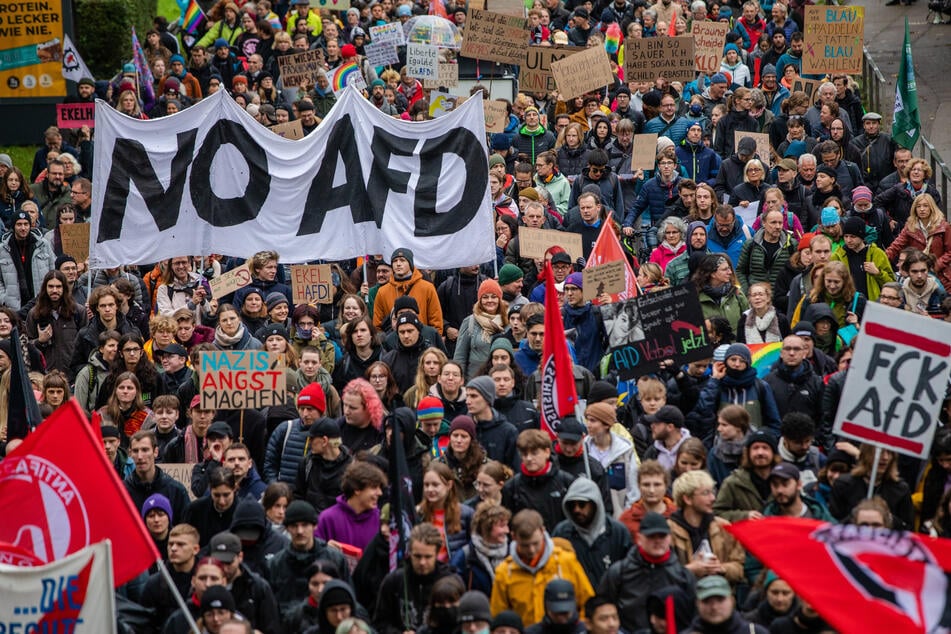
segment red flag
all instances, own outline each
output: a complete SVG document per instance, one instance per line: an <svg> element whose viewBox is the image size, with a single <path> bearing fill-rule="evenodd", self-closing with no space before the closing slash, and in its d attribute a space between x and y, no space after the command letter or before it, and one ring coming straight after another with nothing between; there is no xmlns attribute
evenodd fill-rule
<svg viewBox="0 0 951 634"><path fill-rule="evenodd" d="M429 11L429 15L436 15L443 18L448 20L449 18L445 5L443 0L430 0Z"/></svg>
<svg viewBox="0 0 951 634"><path fill-rule="evenodd" d="M636 277L628 259L625 255L620 243L612 228L611 216L609 212L607 218L603 221L599 235L586 262L586 268L620 260L625 261L625 279L628 291L612 295L612 302L624 301L638 296Z"/></svg>
<svg viewBox="0 0 951 634"><path fill-rule="evenodd" d="M670 37L674 37L677 35L676 30L676 23L678 15L678 11L675 11L669 25L667 35Z"/></svg>
<svg viewBox="0 0 951 634"><path fill-rule="evenodd" d="M147 568L159 558L159 554L128 494L76 400L72 398L43 423L0 463L0 536L0 540L32 553L44 563L49 563L107 538L111 539L114 546L113 568L115 585L120 585L130 580Z"/></svg>
<svg viewBox="0 0 951 634"><path fill-rule="evenodd" d="M828 523L797 518L769 518L759 521L745 521L726 527L743 546L786 582L834 628L843 634L906 634L945 631L951 627L951 548L951 540L930 538L915 533Z"/></svg>
<svg viewBox="0 0 951 634"><path fill-rule="evenodd" d="M553 273L550 261L546 261L544 270L546 307L545 312L545 329L542 354L539 369L541 380L540 413L541 427L554 440L561 417L573 414L578 400L561 312L558 305Z"/></svg>

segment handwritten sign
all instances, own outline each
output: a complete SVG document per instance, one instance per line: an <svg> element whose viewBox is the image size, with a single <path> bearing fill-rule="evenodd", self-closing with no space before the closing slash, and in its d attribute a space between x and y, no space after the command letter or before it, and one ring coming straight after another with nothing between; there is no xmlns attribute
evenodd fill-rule
<svg viewBox="0 0 951 634"><path fill-rule="evenodd" d="M401 22L393 22L384 25L372 26L369 28L370 38L373 43L386 43L393 44L397 46L405 45L406 41Z"/></svg>
<svg viewBox="0 0 951 634"><path fill-rule="evenodd" d="M485 120L486 133L503 133L508 119L508 105L503 101L483 100L483 104Z"/></svg>
<svg viewBox="0 0 951 634"><path fill-rule="evenodd" d="M756 143L756 152L759 158L764 162L768 171L772 163L772 150L769 139L768 133L754 133L736 130L734 132L734 147L738 146L739 142L742 137L751 137Z"/></svg>
<svg viewBox="0 0 951 634"><path fill-rule="evenodd" d="M246 262L245 264L230 270L215 278L209 279L209 285L211 290L212 298L219 299L243 287L250 285L251 281L251 274L249 266Z"/></svg>
<svg viewBox="0 0 951 634"><path fill-rule="evenodd" d="M191 474L195 465L188 463L160 463L160 467L165 473L184 486L188 494L190 500L196 499L191 487Z"/></svg>
<svg viewBox="0 0 951 634"><path fill-rule="evenodd" d="M94 127L95 111L95 103L66 103L64 104L57 104L56 108L57 116L57 127L62 129L67 128L80 128L84 126Z"/></svg>
<svg viewBox="0 0 951 634"><path fill-rule="evenodd" d="M291 272L292 301L295 305L316 303L325 304L333 304L333 289L331 268L329 264L322 265L294 265L290 266Z"/></svg>
<svg viewBox="0 0 951 634"><path fill-rule="evenodd" d="M625 264L624 260L617 260L596 266L588 267L583 270L583 296L585 301L590 301L605 293L613 295L626 290Z"/></svg>
<svg viewBox="0 0 951 634"><path fill-rule="evenodd" d="M447 115L454 110L464 101L463 97L451 95L449 93L441 91L433 91L430 96L429 114L432 118L436 118Z"/></svg>
<svg viewBox="0 0 951 634"><path fill-rule="evenodd" d="M253 409L284 404L286 397L285 365L281 355L260 350L242 351L216 351L202 352L200 360L201 409L226 410Z"/></svg>
<svg viewBox="0 0 951 634"><path fill-rule="evenodd" d="M809 103L813 103L815 99L814 96L818 87L819 83L818 81L798 78L793 81L793 92L800 91L805 92L808 98Z"/></svg>
<svg viewBox="0 0 951 634"><path fill-rule="evenodd" d="M524 59L520 67L519 84L520 90L524 92L540 92L549 93L557 89L551 70L551 63L586 50L584 48L569 46L546 46L534 45L526 47Z"/></svg>
<svg viewBox="0 0 951 634"><path fill-rule="evenodd" d="M467 13L463 40L460 52L462 56L480 60L494 61L507 64L518 65L523 61L525 48L530 37L526 19L470 7Z"/></svg>
<svg viewBox="0 0 951 634"><path fill-rule="evenodd" d="M406 66L408 76L422 79L436 79L438 76L438 66L439 62L438 47L432 45L426 44L409 43L406 48L406 57L407 61Z"/></svg>
<svg viewBox="0 0 951 634"><path fill-rule="evenodd" d="M83 262L88 259L90 236L90 223L60 224L60 231L62 243L63 253L71 256L78 262Z"/></svg>
<svg viewBox="0 0 951 634"><path fill-rule="evenodd" d="M318 75L323 74L323 53L319 50L310 50L290 55L284 55L277 58L282 83L285 87L314 86Z"/></svg>
<svg viewBox="0 0 951 634"><path fill-rule="evenodd" d="M386 66L394 64L398 64L399 60L397 46L391 42L370 42L364 46L364 51L369 64L374 67Z"/></svg>
<svg viewBox="0 0 951 634"><path fill-rule="evenodd" d="M540 259L544 258L546 250L553 246L560 246L570 255L573 260L583 255L582 238L580 234L562 231L529 228L521 225L518 232L520 257Z"/></svg>
<svg viewBox="0 0 951 634"><path fill-rule="evenodd" d="M709 75L719 71L723 48L729 27L726 23L707 21L693 21L691 29L695 46L695 69Z"/></svg>
<svg viewBox="0 0 951 634"><path fill-rule="evenodd" d="M633 139L632 156L632 171L643 170L653 170L655 166L658 135L654 133L649 134L641 134L635 135Z"/></svg>
<svg viewBox="0 0 951 634"><path fill-rule="evenodd" d="M425 80L423 82L424 89L449 88L458 86L459 82L459 68L457 64L451 63L438 63L438 78Z"/></svg>
<svg viewBox="0 0 951 634"><path fill-rule="evenodd" d="M802 60L802 74L820 74L833 73L858 74L862 72L864 29L864 7L856 5L842 6L805 6L805 27Z"/></svg>
<svg viewBox="0 0 951 634"><path fill-rule="evenodd" d="M526 14L525 4L523 0L488 0L488 4L487 8L492 11L503 14L524 18Z"/></svg>
<svg viewBox="0 0 951 634"><path fill-rule="evenodd" d="M298 119L296 120L274 125L268 128L273 132L279 136L292 140L297 140L302 138L305 136L303 131L302 122Z"/></svg>
<svg viewBox="0 0 951 634"><path fill-rule="evenodd" d="M625 42L625 81L646 81L653 82L657 77L662 76L669 81L679 81L688 82L693 80L695 75L695 46L693 37L665 37L638 39L632 39Z"/></svg>
<svg viewBox="0 0 951 634"><path fill-rule="evenodd" d="M599 89L614 83L614 77L609 58L603 47L591 47L580 53L552 62L551 67L557 88L563 99L571 99L590 91Z"/></svg>

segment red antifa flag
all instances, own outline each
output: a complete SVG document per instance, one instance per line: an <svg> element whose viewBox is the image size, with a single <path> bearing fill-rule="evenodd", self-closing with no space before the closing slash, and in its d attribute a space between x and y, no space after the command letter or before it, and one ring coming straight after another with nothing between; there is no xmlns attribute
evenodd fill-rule
<svg viewBox="0 0 951 634"><path fill-rule="evenodd" d="M572 363L569 353L561 313L558 306L554 279L550 261L546 261L544 273L546 287L545 291L546 305L544 320L545 329L542 354L539 369L541 380L540 411L541 427L554 441L560 418L573 413L578 401L572 370Z"/></svg>
<svg viewBox="0 0 951 634"><path fill-rule="evenodd" d="M626 292L616 294L611 298L615 302L622 301L636 297L638 293L637 288L636 276L628 260L625 255L620 243L612 228L611 213L608 217L604 220L598 237L587 260L585 268L588 268L619 260L625 262L625 272ZM592 303L599 304L596 298Z"/></svg>
<svg viewBox="0 0 951 634"><path fill-rule="evenodd" d="M108 460L96 432L87 421L76 400L71 399L46 420L0 463L0 530L0 540L35 555L44 564L58 560L87 546L107 538L112 540L114 550L113 567L115 585L119 586L135 577L159 558L156 548L114 468Z"/></svg>
<svg viewBox="0 0 951 634"><path fill-rule="evenodd" d="M947 631L951 622L951 540L932 538L909 532L828 523L797 518L767 518L759 521L745 521L726 527L746 549L784 580L834 628L843 634L905 634Z"/></svg>

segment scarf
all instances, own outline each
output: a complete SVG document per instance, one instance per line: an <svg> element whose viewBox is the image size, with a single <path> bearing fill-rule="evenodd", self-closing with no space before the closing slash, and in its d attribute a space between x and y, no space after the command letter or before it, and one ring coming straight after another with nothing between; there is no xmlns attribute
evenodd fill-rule
<svg viewBox="0 0 951 634"><path fill-rule="evenodd" d="M483 342L487 343L491 341L494 335L502 332L502 318L500 314L492 315L485 313L477 306L471 315L475 321L481 328L481 338Z"/></svg>
<svg viewBox="0 0 951 634"><path fill-rule="evenodd" d="M728 441L722 439L718 435L714 441L713 452L715 456L727 465L738 464L740 460L745 443L746 437L740 440Z"/></svg>
<svg viewBox="0 0 951 634"><path fill-rule="evenodd" d="M546 475L551 472L552 466L552 462L548 461L542 469L536 472L531 472L525 467L524 463L520 465L520 469L522 474L529 477L538 477Z"/></svg>
<svg viewBox="0 0 951 634"><path fill-rule="evenodd" d="M702 290L712 299L719 304L727 297L728 297L734 288L729 282L715 287L710 285L705 285Z"/></svg>
<svg viewBox="0 0 951 634"><path fill-rule="evenodd" d="M241 342L245 335L246 331L245 325L241 324L235 335L231 336L224 333L220 326L216 327L214 343L223 349L229 349Z"/></svg>
<svg viewBox="0 0 951 634"><path fill-rule="evenodd" d="M937 282L930 276L926 278L925 284L920 292L908 281L902 285L902 289L905 296L905 301L906 305L915 308L921 305L927 308L928 302L931 296L938 287Z"/></svg>
<svg viewBox="0 0 951 634"><path fill-rule="evenodd" d="M509 553L514 563L534 576L540 570L545 566L551 557L554 551L554 543L546 531L544 534L544 549L533 562L526 562L518 555L516 547L517 544L513 541L508 547Z"/></svg>
<svg viewBox="0 0 951 634"><path fill-rule="evenodd" d="M747 344L759 344L782 341L782 336L780 331L778 318L774 307L770 307L766 313L761 317L756 315L752 308L746 311L745 335Z"/></svg>
<svg viewBox="0 0 951 634"><path fill-rule="evenodd" d="M481 536L474 532L471 536L471 542L474 553L477 559L489 573L491 579L494 581L496 568L502 563L508 554L509 548L508 544L504 544L490 545L485 543Z"/></svg>
<svg viewBox="0 0 951 634"><path fill-rule="evenodd" d="M188 425L185 430L184 435L184 442L185 446L184 461L187 464L196 464L200 462L199 457L199 446L202 442L195 434L192 426Z"/></svg>
<svg viewBox="0 0 951 634"><path fill-rule="evenodd" d="M664 555L660 557L654 557L649 554L639 546L636 546L641 557L647 562L654 565L660 565L666 563L671 557L672 552L669 548Z"/></svg>
<svg viewBox="0 0 951 634"><path fill-rule="evenodd" d="M140 409L127 416L123 413L125 419L122 428L124 435L130 437L142 428L142 426L149 414L148 410Z"/></svg>

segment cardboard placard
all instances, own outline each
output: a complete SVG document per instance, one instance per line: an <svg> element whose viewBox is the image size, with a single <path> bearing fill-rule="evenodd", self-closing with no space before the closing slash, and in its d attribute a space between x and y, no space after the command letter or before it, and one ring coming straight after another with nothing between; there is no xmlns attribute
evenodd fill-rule
<svg viewBox="0 0 951 634"><path fill-rule="evenodd" d="M277 58L282 83L284 87L294 87L304 85L312 87L316 84L316 80L319 75L324 73L324 59L322 51L316 49L290 55L284 55Z"/></svg>
<svg viewBox="0 0 951 634"><path fill-rule="evenodd" d="M528 43L530 35L526 19L470 7L467 13L463 41L461 46L460 55L474 59L516 65L520 64L524 57L524 50Z"/></svg>
<svg viewBox="0 0 951 634"><path fill-rule="evenodd" d="M520 67L519 84L520 90L527 93L538 92L550 93L556 89L555 81L551 71L551 66L553 62L584 51L585 48L561 45L551 46L529 45L525 51L525 56Z"/></svg>
<svg viewBox="0 0 951 634"><path fill-rule="evenodd" d="M590 301L606 293L613 295L626 290L625 263L622 259L587 268L583 269L583 296L585 301Z"/></svg>
<svg viewBox="0 0 951 634"><path fill-rule="evenodd" d="M436 79L438 76L439 54L438 47L426 44L409 43L406 48L406 67L408 76L420 79Z"/></svg>
<svg viewBox="0 0 951 634"><path fill-rule="evenodd" d="M63 253L71 256L78 262L83 262L87 260L89 253L90 231L90 223L82 223L66 224L60 225L60 232L61 236Z"/></svg>
<svg viewBox="0 0 951 634"><path fill-rule="evenodd" d="M382 25L374 26L369 27L369 33L371 41L375 43L389 43L398 46L404 45L406 41L401 22L393 22Z"/></svg>
<svg viewBox="0 0 951 634"><path fill-rule="evenodd" d="M561 246L569 255L573 261L583 256L582 238L581 234L563 231L530 228L520 225L518 234L519 240L519 255L523 258L529 258L540 259L544 258L546 250L553 246Z"/></svg>
<svg viewBox="0 0 951 634"><path fill-rule="evenodd" d="M564 100L571 99L593 90L597 90L615 82L609 58L604 48L599 46L586 49L582 52L551 63L551 69L558 90Z"/></svg>
<svg viewBox="0 0 951 634"><path fill-rule="evenodd" d="M461 103L465 100L463 97L450 95L449 93L440 91L433 91L430 96L429 115L434 118L440 117L450 113Z"/></svg>
<svg viewBox="0 0 951 634"><path fill-rule="evenodd" d="M252 277L248 262L208 281L213 299L219 299L243 287L250 285Z"/></svg>
<svg viewBox="0 0 951 634"><path fill-rule="evenodd" d="M350 0L312 0L311 6L316 10L325 9L332 11L346 11L351 7Z"/></svg>
<svg viewBox="0 0 951 634"><path fill-rule="evenodd" d="M648 134L638 134L633 137L632 158L632 163L631 167L632 171L643 170L653 170L655 166L658 135L654 133Z"/></svg>
<svg viewBox="0 0 951 634"><path fill-rule="evenodd" d="M503 133L508 119L508 108L506 103L502 101L483 100L483 106L485 117L485 127L487 133Z"/></svg>
<svg viewBox="0 0 951 634"><path fill-rule="evenodd" d="M768 133L754 133L736 130L734 132L734 149L738 146L739 142L742 137L751 137L756 143L756 152L758 156L764 163L768 171L772 164L772 150Z"/></svg>
<svg viewBox="0 0 951 634"><path fill-rule="evenodd" d="M712 74L719 71L723 49L729 25L725 23L708 21L693 21L690 33L694 36L695 52L695 69L706 74Z"/></svg>
<svg viewBox="0 0 951 634"><path fill-rule="evenodd" d="M328 263L320 265L292 265L290 269L291 275L292 303L296 305L307 304L332 304L334 296L331 267Z"/></svg>
<svg viewBox="0 0 951 634"><path fill-rule="evenodd" d="M457 64L451 63L439 63L437 78L433 80L424 80L423 85L424 89L434 89L443 87L448 88L458 87L459 81L459 68Z"/></svg>
<svg viewBox="0 0 951 634"><path fill-rule="evenodd" d="M281 355L260 350L244 351L210 351L201 353L199 376L202 409L226 410L255 409L284 404L286 397L285 365Z"/></svg>
<svg viewBox="0 0 951 634"><path fill-rule="evenodd" d="M364 51L369 64L374 67L387 66L399 63L397 45L390 42L369 42L364 47Z"/></svg>
<svg viewBox="0 0 951 634"><path fill-rule="evenodd" d="M820 74L833 73L858 74L862 73L864 29L864 7L858 5L840 6L805 6L805 25L802 60L802 74Z"/></svg>
<svg viewBox="0 0 951 634"><path fill-rule="evenodd" d="M793 81L793 88L792 92L799 91L805 92L807 95L809 103L813 103L815 100L816 91L818 88L820 82L813 80L798 78Z"/></svg>
<svg viewBox="0 0 951 634"><path fill-rule="evenodd" d="M69 129L80 128L84 126L94 127L95 121L95 103L66 103L56 105L57 125L60 129Z"/></svg>
<svg viewBox="0 0 951 634"><path fill-rule="evenodd" d="M301 121L297 118L296 120L274 125L268 128L273 132L279 136L292 140L297 140L305 137Z"/></svg>
<svg viewBox="0 0 951 634"><path fill-rule="evenodd" d="M695 46L693 36L684 37L666 37L634 39L625 42L625 81L647 81L652 82L661 75L669 81L689 82L695 78Z"/></svg>
<svg viewBox="0 0 951 634"><path fill-rule="evenodd" d="M525 4L523 0L488 0L488 5L486 8L492 11L503 14L524 18L526 14Z"/></svg>
<svg viewBox="0 0 951 634"><path fill-rule="evenodd" d="M938 416L947 385L948 363L951 358L951 325L942 321L880 304L870 302L866 305L852 363L857 371L848 372L835 418L834 433L920 459L928 457L939 421Z"/></svg>
<svg viewBox="0 0 951 634"><path fill-rule="evenodd" d="M190 500L196 499L191 487L191 474L195 465L188 463L159 463L158 466L168 475L184 486L188 494Z"/></svg>

